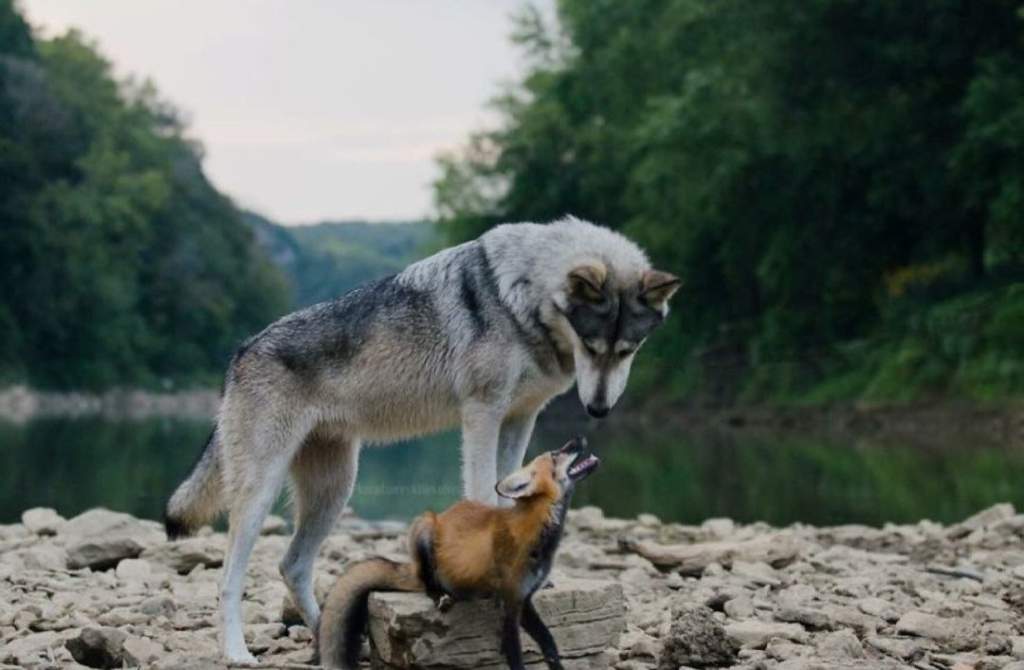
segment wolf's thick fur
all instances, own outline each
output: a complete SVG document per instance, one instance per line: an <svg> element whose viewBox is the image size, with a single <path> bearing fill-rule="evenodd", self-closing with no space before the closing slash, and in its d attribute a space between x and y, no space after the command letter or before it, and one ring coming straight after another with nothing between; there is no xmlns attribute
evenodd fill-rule
<svg viewBox="0 0 1024 670"><path fill-rule="evenodd" d="M221 591L222 646L229 662L253 662L242 635L241 599L247 562L264 518L289 474L294 494L296 532L279 569L308 626L315 628L320 614L312 589L312 567L317 551L350 496L356 477L359 451L363 442L389 442L462 424L464 492L469 499L495 504L494 483L520 466L539 410L577 381L582 404L595 416L604 416L623 392L636 348L667 313L667 301L679 283L675 277L651 269L643 252L626 238L610 230L571 218L549 224L508 224L414 264L395 276L371 282L335 300L288 314L245 343L232 359L214 432L196 466L170 499L165 513L169 536L187 534L228 508L229 542Z"/></svg>

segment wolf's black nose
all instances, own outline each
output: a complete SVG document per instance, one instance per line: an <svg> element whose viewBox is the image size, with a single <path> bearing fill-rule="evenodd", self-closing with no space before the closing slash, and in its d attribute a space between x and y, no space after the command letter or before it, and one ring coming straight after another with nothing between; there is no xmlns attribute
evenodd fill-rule
<svg viewBox="0 0 1024 670"><path fill-rule="evenodd" d="M586 405L586 410L591 417L598 418L605 418L610 412L611 408L604 404L591 403Z"/></svg>

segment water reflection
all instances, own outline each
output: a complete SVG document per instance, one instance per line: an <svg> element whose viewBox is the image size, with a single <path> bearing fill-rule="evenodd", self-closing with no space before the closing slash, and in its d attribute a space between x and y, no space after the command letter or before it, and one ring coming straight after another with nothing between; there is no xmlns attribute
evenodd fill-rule
<svg viewBox="0 0 1024 670"><path fill-rule="evenodd" d="M1024 496L1016 483L1024 479L1024 454L1016 449L968 444L935 449L808 435L762 435L679 432L633 424L610 424L598 431L582 425L604 461L602 469L577 490L576 504L597 504L616 517L651 512L666 520L693 522L714 516L728 516L743 521L764 520L777 525L800 521L817 524L898 522L929 518L946 522L956 520L994 502L1008 500L1024 507ZM0 524L16 521L23 509L38 505L53 506L66 516L97 505L158 519L166 495L186 473L211 428L208 421L164 419L134 421L82 418L37 420L19 426L0 422ZM441 509L458 498L460 464L457 435L449 433L404 444L364 449L353 507L368 518L408 518L428 508ZM542 423L535 440L535 450L556 447L581 426Z"/></svg>

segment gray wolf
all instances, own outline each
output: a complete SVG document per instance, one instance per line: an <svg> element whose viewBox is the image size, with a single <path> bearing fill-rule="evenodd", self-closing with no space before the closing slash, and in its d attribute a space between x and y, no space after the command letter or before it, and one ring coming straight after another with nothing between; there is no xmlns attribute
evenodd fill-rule
<svg viewBox="0 0 1024 670"><path fill-rule="evenodd" d="M667 317L668 301L681 282L673 275L652 269L642 250L614 231L572 218L545 224L502 224L473 241L449 248L414 264L397 275L366 284L333 301L315 305L283 317L243 344L230 363L214 431L192 472L167 501L166 522L169 538L187 534L227 508L230 532L220 594L223 654L232 663L254 663L243 639L241 604L247 562L265 517L287 478L292 489L297 530L280 565L281 574L308 626L315 631L320 614L312 586L313 563L319 548L353 491L361 444L385 443L461 424L464 495L487 505L497 503L494 485L521 465L539 411L575 382L583 405L592 416L606 416L624 390L634 356L650 332Z"/></svg>
<svg viewBox="0 0 1024 670"><path fill-rule="evenodd" d="M502 602L504 615L500 645L511 670L524 670L520 625L538 644L549 668L562 669L557 644L531 602L533 594L546 581L562 535L566 513L574 488L600 464L596 456L583 454L587 443L578 437L557 451L544 453L497 484L497 494L515 501L515 509L494 507L463 499L439 515L427 512L413 523L408 540L412 563L397 563L381 558L355 563L339 578L326 598L318 636L319 659L329 668L357 670L369 594L373 590L426 591L440 607L447 607L453 598L494 595Z"/></svg>

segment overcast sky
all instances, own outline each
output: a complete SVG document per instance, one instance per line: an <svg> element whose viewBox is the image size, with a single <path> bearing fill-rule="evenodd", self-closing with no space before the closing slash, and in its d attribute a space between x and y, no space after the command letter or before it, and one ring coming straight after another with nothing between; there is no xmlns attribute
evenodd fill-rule
<svg viewBox="0 0 1024 670"><path fill-rule="evenodd" d="M206 170L216 185L239 203L287 224L345 218L400 219L419 217L430 212L434 156L443 149L457 147L470 132L493 120L484 105L504 81L513 79L523 63L509 41L510 16L523 0L20 0L30 22L49 36L75 26L97 41L120 75L133 74L152 78L163 95L185 111L191 122L191 132L207 149ZM538 3L549 12L552 0Z"/></svg>

